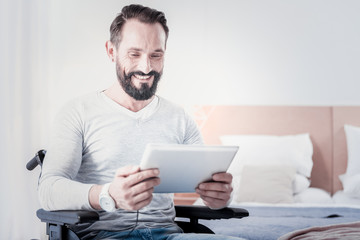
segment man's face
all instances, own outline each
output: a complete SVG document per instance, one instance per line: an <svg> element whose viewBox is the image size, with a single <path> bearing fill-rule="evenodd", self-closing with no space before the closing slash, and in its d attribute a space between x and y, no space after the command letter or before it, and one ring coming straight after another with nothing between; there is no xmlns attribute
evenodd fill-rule
<svg viewBox="0 0 360 240"><path fill-rule="evenodd" d="M152 97L156 93L157 84L160 79L163 70L166 39L166 34L162 27L159 23L153 24L148 24L142 23L134 19L135 20L128 20L124 25L122 30L120 43L117 47L115 57L117 78L125 92L136 100L146 100Z"/></svg>

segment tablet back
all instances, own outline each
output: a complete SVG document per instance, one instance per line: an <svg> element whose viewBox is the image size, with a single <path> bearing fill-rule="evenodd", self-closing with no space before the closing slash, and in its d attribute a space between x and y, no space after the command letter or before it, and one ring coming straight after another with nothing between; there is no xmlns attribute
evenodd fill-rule
<svg viewBox="0 0 360 240"><path fill-rule="evenodd" d="M145 151L140 165L141 169L158 168L160 171L160 185L156 186L154 190L155 193L175 193L194 192L199 183L211 180L212 174L220 172L226 172L238 149L238 146L214 146L194 145L160 144L148 144Z"/></svg>

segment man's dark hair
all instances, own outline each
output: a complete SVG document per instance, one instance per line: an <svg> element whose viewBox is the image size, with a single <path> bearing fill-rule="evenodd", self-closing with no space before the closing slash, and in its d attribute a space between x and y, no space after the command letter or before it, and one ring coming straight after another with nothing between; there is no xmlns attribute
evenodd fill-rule
<svg viewBox="0 0 360 240"><path fill-rule="evenodd" d="M132 19L136 19L140 21L140 22L152 24L159 23L161 24L164 30L166 35L166 39L168 38L169 30L167 25L167 21L163 12L140 5L133 4L123 7L122 11L117 16L112 23L110 27L110 40L117 48L121 39L121 33L122 27L127 20Z"/></svg>

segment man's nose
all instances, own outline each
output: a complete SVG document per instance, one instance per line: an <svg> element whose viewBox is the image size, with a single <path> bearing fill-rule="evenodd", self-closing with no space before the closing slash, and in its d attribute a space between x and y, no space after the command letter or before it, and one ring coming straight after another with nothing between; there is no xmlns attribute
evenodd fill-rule
<svg viewBox="0 0 360 240"><path fill-rule="evenodd" d="M152 68L150 58L148 56L144 56L140 59L139 66L139 70L146 74L150 72L151 70L152 72Z"/></svg>

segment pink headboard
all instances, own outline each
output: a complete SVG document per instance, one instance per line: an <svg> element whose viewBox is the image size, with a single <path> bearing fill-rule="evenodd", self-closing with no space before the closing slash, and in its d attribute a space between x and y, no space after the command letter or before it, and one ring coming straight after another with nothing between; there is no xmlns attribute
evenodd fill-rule
<svg viewBox="0 0 360 240"><path fill-rule="evenodd" d="M334 151L334 189L337 190L342 189L342 184L337 176L345 173L347 164L347 152L346 139L344 129L344 125L348 124L360 127L360 106L350 106L348 107L333 107L333 114L334 118L333 129L334 141L333 145Z"/></svg>
<svg viewBox="0 0 360 240"><path fill-rule="evenodd" d="M321 188L331 193L334 193L342 188L337 175L344 173L346 168L346 145L343 124L347 123L360 125L360 107L334 107L326 106L322 107L294 106L202 106L197 109L195 118L199 125L206 144L220 144L219 136L224 135L249 134L260 134L283 135L305 133L309 133L313 144L314 150L313 158L314 164L311 179L311 186Z"/></svg>

